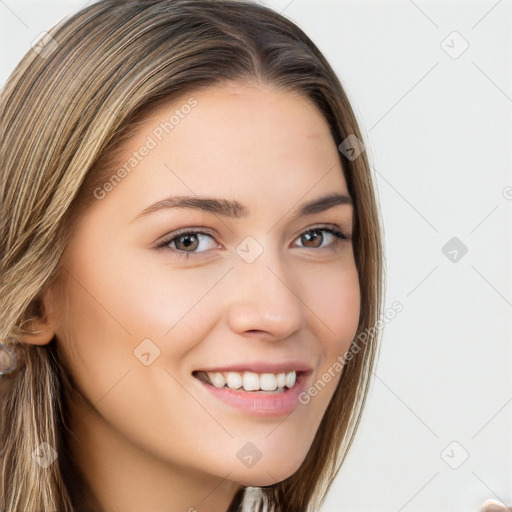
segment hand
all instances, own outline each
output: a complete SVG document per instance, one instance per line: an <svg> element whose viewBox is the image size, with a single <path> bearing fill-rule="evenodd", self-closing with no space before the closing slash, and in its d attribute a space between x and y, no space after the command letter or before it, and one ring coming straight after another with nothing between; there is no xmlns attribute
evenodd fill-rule
<svg viewBox="0 0 512 512"><path fill-rule="evenodd" d="M512 512L512 508L510 508L502 504L501 502L490 499L486 501L482 507L481 512Z"/></svg>

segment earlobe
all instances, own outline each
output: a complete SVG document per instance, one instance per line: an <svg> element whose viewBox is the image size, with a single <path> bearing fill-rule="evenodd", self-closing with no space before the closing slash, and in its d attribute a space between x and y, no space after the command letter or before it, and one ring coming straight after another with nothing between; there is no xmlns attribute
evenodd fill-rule
<svg viewBox="0 0 512 512"><path fill-rule="evenodd" d="M17 334L20 340L24 343L38 345L44 345L49 343L54 338L54 330L50 327L49 322L45 319L32 318L23 322L17 329Z"/></svg>
<svg viewBox="0 0 512 512"><path fill-rule="evenodd" d="M45 300L41 297L37 297L32 303L27 314L28 318L21 323L16 329L16 333L19 339L24 343L38 345L44 345L50 343L55 334L54 328L48 316L45 304Z"/></svg>

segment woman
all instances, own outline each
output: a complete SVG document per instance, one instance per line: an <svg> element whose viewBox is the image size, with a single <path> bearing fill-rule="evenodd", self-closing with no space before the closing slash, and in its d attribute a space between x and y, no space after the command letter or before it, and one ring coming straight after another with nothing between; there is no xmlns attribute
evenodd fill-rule
<svg viewBox="0 0 512 512"><path fill-rule="evenodd" d="M20 63L2 90L0 118L3 127L1 144L2 296L1 339L11 381L2 403L2 511L219 511L255 510L298 511L318 510L350 447L363 408L375 357L382 291L382 255L379 220L369 166L355 117L337 77L318 49L295 24L262 5L234 0L101 1L58 24Z"/></svg>

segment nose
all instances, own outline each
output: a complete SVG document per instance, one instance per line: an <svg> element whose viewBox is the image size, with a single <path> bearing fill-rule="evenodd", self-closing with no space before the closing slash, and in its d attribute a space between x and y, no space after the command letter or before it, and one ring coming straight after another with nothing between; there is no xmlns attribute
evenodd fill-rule
<svg viewBox="0 0 512 512"><path fill-rule="evenodd" d="M265 250L254 262L250 263L240 260L231 274L231 285L228 307L228 324L233 331L239 334L253 333L259 337L265 336L271 339L284 339L305 326L305 306L301 300L298 290L297 281L289 267L284 271L285 264L269 250Z"/></svg>

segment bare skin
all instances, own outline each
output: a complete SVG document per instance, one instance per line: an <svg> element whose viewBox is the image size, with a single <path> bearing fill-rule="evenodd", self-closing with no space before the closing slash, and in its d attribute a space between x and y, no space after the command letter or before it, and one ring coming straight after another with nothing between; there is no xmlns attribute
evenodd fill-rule
<svg viewBox="0 0 512 512"><path fill-rule="evenodd" d="M64 367L85 399L77 395L71 406L73 435L70 440L74 458L105 512L181 512L194 511L225 512L240 486L265 486L284 480L295 472L305 458L341 375L339 371L308 404L300 404L286 417L256 417L216 399L192 373L195 369L258 361L286 362L299 360L311 366L310 384L320 379L347 349L356 333L360 310L360 290L351 239L343 240L321 229L336 227L350 237L353 226L352 204L338 204L321 212L295 217L295 211L306 202L335 193L349 196L338 153L326 121L310 101L294 93L243 83L232 83L183 96L147 118L137 135L123 149L120 166L145 144L156 128L193 95L198 104L112 189L86 211L63 256L57 282L44 293L45 333L29 340L42 345L55 337ZM138 217L145 208L171 195L206 196L238 201L250 211L246 217L234 218L190 208L162 210ZM194 228L207 234L190 238L188 247L180 236L163 248L154 247L180 228ZM249 468L236 455L249 441L263 454L257 464ZM263 250L250 264L236 250L250 236ZM148 338L145 360L161 352L146 366L133 352ZM310 240L303 234L312 227L316 236Z"/></svg>

